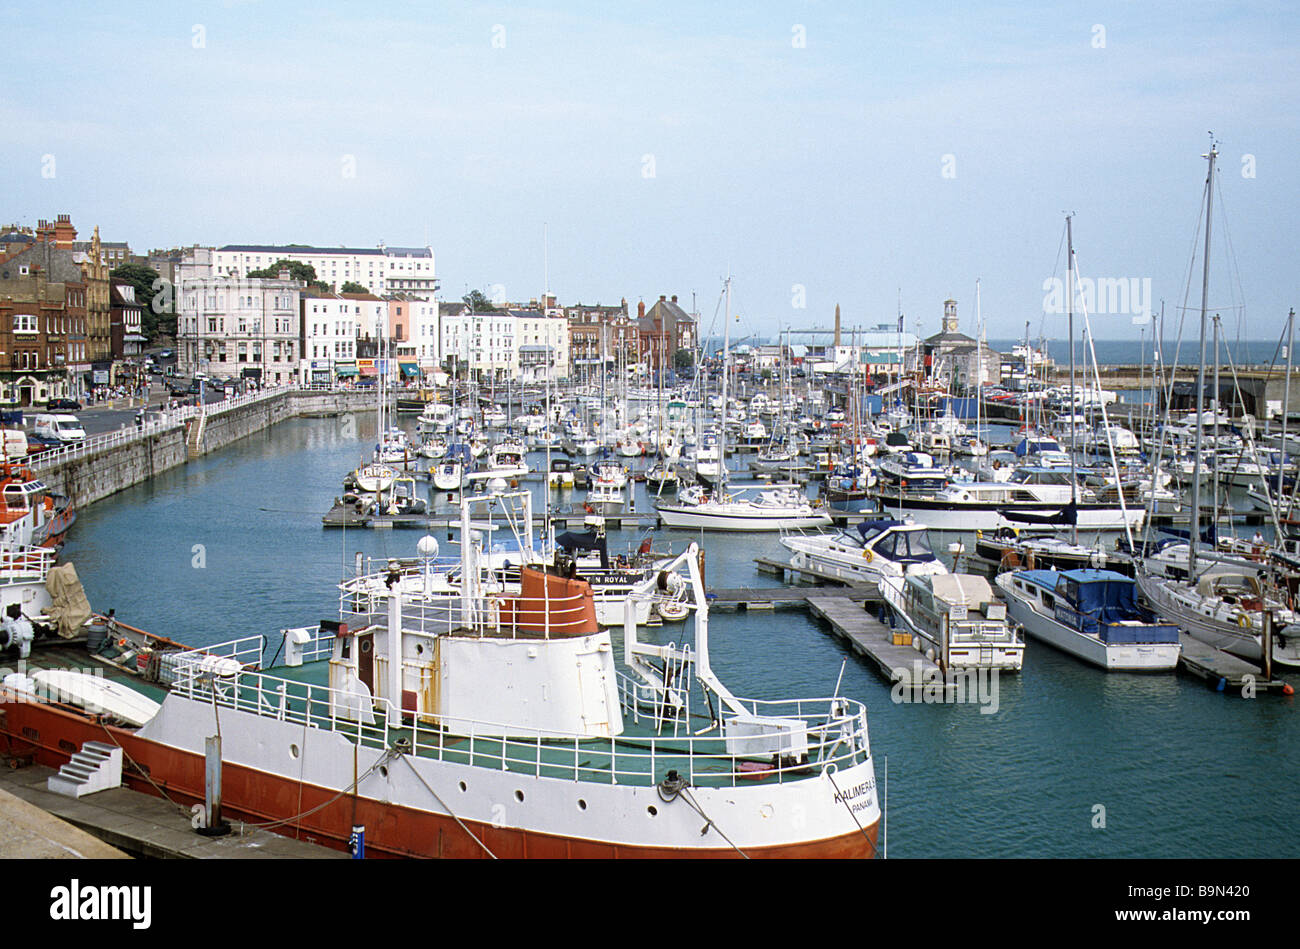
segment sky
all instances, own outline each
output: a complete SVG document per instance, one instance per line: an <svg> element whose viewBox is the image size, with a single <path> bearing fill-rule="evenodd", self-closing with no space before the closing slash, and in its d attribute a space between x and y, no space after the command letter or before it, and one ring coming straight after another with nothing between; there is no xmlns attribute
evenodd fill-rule
<svg viewBox="0 0 1300 949"><path fill-rule="evenodd" d="M1138 338L1146 311L1167 307L1166 336L1189 306L1185 333L1195 335L1201 300L1198 249L1210 129L1220 142L1208 305L1232 337L1275 339L1300 296L1300 134L1300 5L1284 2L976 4L786 2L707 5L667 2L512 4L174 2L163 4L0 4L7 59L0 95L0 223L28 224L68 212L81 232L148 248L229 243L432 246L444 300L477 288L525 301L549 289L564 303L614 303L676 294L720 334L723 277L732 274L733 337L830 326L838 302L846 328L896 324L900 303L908 331L937 332L945 298L957 299L962 331L976 336L976 300L989 339L1068 335L1049 283L1065 279L1064 214L1071 212L1079 276L1111 285L1088 304L1096 339Z"/></svg>

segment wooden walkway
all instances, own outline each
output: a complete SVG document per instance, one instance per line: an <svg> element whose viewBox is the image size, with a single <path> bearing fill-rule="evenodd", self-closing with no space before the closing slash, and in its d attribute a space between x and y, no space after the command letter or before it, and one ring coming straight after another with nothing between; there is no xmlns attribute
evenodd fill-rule
<svg viewBox="0 0 1300 949"><path fill-rule="evenodd" d="M828 623L836 634L846 639L858 653L866 657L891 685L901 683L918 692L923 686L934 689L943 684L945 696L956 689L955 683L946 680L938 664L910 645L895 645L892 640L892 629L868 614L863 604L845 595L832 593L828 595L808 595L805 600L813 614Z"/></svg>
<svg viewBox="0 0 1300 949"><path fill-rule="evenodd" d="M1286 694L1291 687L1281 680L1265 680L1261 668L1252 663L1215 648L1180 631L1181 652L1178 666L1185 671L1202 679L1218 691L1237 691L1245 695L1248 687L1256 693L1276 691Z"/></svg>

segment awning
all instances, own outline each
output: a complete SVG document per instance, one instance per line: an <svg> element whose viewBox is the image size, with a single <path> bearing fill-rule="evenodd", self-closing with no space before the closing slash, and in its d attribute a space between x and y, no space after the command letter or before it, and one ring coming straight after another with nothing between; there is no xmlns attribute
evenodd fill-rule
<svg viewBox="0 0 1300 949"><path fill-rule="evenodd" d="M378 376L378 369L374 366L360 366L360 374L363 376Z"/></svg>
<svg viewBox="0 0 1300 949"><path fill-rule="evenodd" d="M350 377L358 375L358 370L353 367L340 367L336 369L336 374L340 377Z"/></svg>
<svg viewBox="0 0 1300 949"><path fill-rule="evenodd" d="M403 363L399 365L402 373L408 377L419 377L421 373L418 364Z"/></svg>

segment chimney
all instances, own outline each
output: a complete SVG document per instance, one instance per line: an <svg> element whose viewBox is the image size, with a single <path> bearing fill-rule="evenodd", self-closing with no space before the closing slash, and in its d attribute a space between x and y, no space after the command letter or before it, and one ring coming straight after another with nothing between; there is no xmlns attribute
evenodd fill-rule
<svg viewBox="0 0 1300 949"><path fill-rule="evenodd" d="M637 313L638 319L643 319L646 311L644 301L638 301Z"/></svg>
<svg viewBox="0 0 1300 949"><path fill-rule="evenodd" d="M666 298L666 296L661 294L659 297L659 301L661 302L665 302Z"/></svg>
<svg viewBox="0 0 1300 949"><path fill-rule="evenodd" d="M672 295L671 300L672 303L676 304L678 299L677 295Z"/></svg>
<svg viewBox="0 0 1300 949"><path fill-rule="evenodd" d="M290 279L290 272L286 269L281 269L278 274L278 279L286 281Z"/></svg>
<svg viewBox="0 0 1300 949"><path fill-rule="evenodd" d="M838 302L835 309L834 326L834 346L838 349L841 344L841 314Z"/></svg>

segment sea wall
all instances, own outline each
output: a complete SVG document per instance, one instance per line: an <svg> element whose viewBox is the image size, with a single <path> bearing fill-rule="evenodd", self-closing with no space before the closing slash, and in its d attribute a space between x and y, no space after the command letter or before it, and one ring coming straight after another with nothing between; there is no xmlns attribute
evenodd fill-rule
<svg viewBox="0 0 1300 949"><path fill-rule="evenodd" d="M374 394L362 392L323 392L288 390L270 393L235 404L210 406L201 428L201 437L191 437L193 429L201 423L192 410L153 424L140 431L127 430L89 439L85 445L32 459L32 467L54 493L68 495L79 508L144 481L158 473L185 464L189 459L218 450L286 419L301 416L335 415L373 409Z"/></svg>

